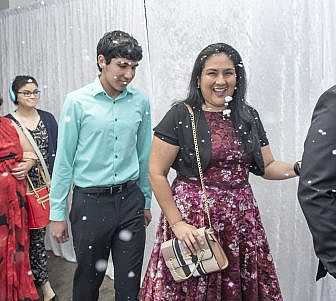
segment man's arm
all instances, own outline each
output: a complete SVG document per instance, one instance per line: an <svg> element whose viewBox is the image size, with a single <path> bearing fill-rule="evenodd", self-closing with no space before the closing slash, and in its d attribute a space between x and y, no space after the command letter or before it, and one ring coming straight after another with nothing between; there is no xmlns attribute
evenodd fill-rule
<svg viewBox="0 0 336 301"><path fill-rule="evenodd" d="M67 203L67 198L73 178L73 163L77 147L80 124L80 111L74 100L69 95L65 101L59 124L58 141L58 146L55 161L51 184L51 190L50 194L51 206L50 221L65 221L65 214Z"/></svg>
<svg viewBox="0 0 336 301"><path fill-rule="evenodd" d="M312 235L316 254L329 273L336 278L336 174L336 95L335 91L329 90L320 97L314 111L310 128L305 142L298 191L298 198Z"/></svg>
<svg viewBox="0 0 336 301"><path fill-rule="evenodd" d="M145 209L150 209L151 205L152 192L149 181L148 169L149 157L150 153L152 132L151 125L151 117L150 106L147 98L144 109L142 121L138 129L137 136L137 150L139 162L139 185L145 197Z"/></svg>

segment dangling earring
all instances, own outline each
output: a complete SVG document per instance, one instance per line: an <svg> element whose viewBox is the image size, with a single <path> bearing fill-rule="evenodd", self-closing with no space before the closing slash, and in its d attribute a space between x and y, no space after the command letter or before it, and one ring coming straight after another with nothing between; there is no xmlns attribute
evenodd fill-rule
<svg viewBox="0 0 336 301"><path fill-rule="evenodd" d="M197 88L200 89L200 85L198 80L197 84Z"/></svg>
<svg viewBox="0 0 336 301"><path fill-rule="evenodd" d="M232 97L230 96L226 96L224 99L225 102L224 103L225 108L222 113L223 115L223 119L227 118L225 117L230 117L231 109L228 108L229 102L233 101L232 100Z"/></svg>

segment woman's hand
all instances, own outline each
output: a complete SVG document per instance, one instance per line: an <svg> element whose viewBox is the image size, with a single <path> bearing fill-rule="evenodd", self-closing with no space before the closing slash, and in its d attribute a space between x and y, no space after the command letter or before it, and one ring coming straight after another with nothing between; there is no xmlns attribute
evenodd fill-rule
<svg viewBox="0 0 336 301"><path fill-rule="evenodd" d="M183 221L179 221L171 227L171 228L177 239L184 242L192 253L195 254L201 249L198 243L197 238L198 235L197 228Z"/></svg>
<svg viewBox="0 0 336 301"><path fill-rule="evenodd" d="M29 171L35 164L35 160L29 159L25 159L17 164L17 166L11 170L11 174L18 180L24 180L26 177Z"/></svg>

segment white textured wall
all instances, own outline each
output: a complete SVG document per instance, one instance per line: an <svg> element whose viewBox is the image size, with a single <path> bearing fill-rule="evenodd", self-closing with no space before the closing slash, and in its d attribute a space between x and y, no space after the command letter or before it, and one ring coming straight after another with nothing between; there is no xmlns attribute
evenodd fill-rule
<svg viewBox="0 0 336 301"><path fill-rule="evenodd" d="M275 157L287 161L294 161L300 157L313 109L319 95L336 82L336 11L335 0L253 0L222 1L218 0L198 0L168 1L146 0L148 32L146 26L144 0L109 0L51 1L25 9L0 12L0 93L4 93L5 103L2 110L6 112L13 108L8 104L7 89L10 80L18 73L29 73L36 76L42 87L41 107L50 110L58 116L66 93L85 84L96 76L95 49L98 40L104 32L119 28L133 33L143 46L145 56L137 73L136 84L151 96L155 124L168 109L172 101L185 95L193 62L198 52L208 44L221 41L231 44L238 49L242 56L248 73L248 99L259 111L268 135ZM333 279L325 279L316 284L314 280L317 264L312 247L311 237L296 197L297 179L280 182L270 182L251 176L254 189L277 268L285 301L336 301L336 286ZM154 225L149 230L148 240L153 241ZM155 218L159 214L155 208Z"/></svg>
<svg viewBox="0 0 336 301"><path fill-rule="evenodd" d="M28 6L35 3L40 3L44 1L42 0L9 0L9 8L15 8L19 6L22 7ZM46 3L51 0L44 0L45 4Z"/></svg>

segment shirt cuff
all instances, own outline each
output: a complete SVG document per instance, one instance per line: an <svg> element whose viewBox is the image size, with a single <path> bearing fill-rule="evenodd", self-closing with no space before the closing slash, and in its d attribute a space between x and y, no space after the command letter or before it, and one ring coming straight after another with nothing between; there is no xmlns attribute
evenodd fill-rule
<svg viewBox="0 0 336 301"><path fill-rule="evenodd" d="M147 199L145 201L145 208L143 209L151 209L151 198Z"/></svg>
<svg viewBox="0 0 336 301"><path fill-rule="evenodd" d="M65 211L63 210L57 210L59 211L52 210L50 213L50 220L53 221L65 221Z"/></svg>

